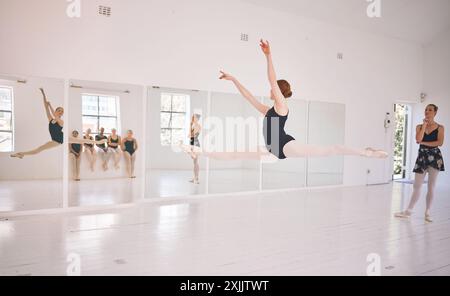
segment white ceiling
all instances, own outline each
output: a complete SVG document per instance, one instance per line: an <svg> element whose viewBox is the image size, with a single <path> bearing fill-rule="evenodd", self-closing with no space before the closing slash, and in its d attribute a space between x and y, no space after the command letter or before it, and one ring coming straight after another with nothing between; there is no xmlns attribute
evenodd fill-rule
<svg viewBox="0 0 450 296"><path fill-rule="evenodd" d="M293 13L302 16L316 19L325 22L337 25L347 26L371 32L418 43L426 44L432 41L438 34L443 32L450 27L450 0L381 0L381 18L369 18L366 12L369 2L366 0L242 0L242 1L265 7Z"/></svg>

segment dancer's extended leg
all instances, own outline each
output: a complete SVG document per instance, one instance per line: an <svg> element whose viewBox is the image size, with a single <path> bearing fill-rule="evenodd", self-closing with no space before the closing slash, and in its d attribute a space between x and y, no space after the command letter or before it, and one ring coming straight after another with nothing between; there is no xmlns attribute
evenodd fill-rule
<svg viewBox="0 0 450 296"><path fill-rule="evenodd" d="M15 154L12 154L11 157L14 157L22 159L25 156L31 155L35 155L47 150L57 147L61 145L60 143L53 141L51 141L33 150L28 151L24 152L20 152Z"/></svg>
<svg viewBox="0 0 450 296"><path fill-rule="evenodd" d="M421 191L421 189L423 185L426 174L426 173L421 174L417 173L416 172L415 176L413 188L413 192L408 207L405 211L397 213L394 216L398 218L408 218L410 217L415 206L420 197Z"/></svg>
<svg viewBox="0 0 450 296"><path fill-rule="evenodd" d="M351 156L359 156L379 158L385 158L389 155L387 153L381 150L377 150L372 148L361 149L357 149L340 145L323 146L317 145L303 144L296 141L290 141L284 146L283 151L287 158L319 157L323 157L340 155Z"/></svg>

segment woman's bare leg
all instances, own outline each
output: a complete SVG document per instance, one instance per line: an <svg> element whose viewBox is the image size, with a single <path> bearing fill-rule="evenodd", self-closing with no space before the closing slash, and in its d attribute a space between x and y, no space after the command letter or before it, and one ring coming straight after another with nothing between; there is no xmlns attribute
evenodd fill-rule
<svg viewBox="0 0 450 296"><path fill-rule="evenodd" d="M95 149L93 149L87 148L85 151L89 162L91 171L93 172L95 170L96 158L96 154Z"/></svg>
<svg viewBox="0 0 450 296"><path fill-rule="evenodd" d="M132 177L131 166L131 156L129 152L125 151L124 154L124 158L125 158L127 174L130 179Z"/></svg>
<svg viewBox="0 0 450 296"><path fill-rule="evenodd" d="M114 162L114 166L116 170L120 168L119 164L120 162L120 150L118 149L109 149L109 154L110 152Z"/></svg>
<svg viewBox="0 0 450 296"><path fill-rule="evenodd" d="M134 153L131 157L130 162L131 160L131 170L130 168L131 174L131 178L136 178L135 173L134 175L135 169L136 153Z"/></svg>
<svg viewBox="0 0 450 296"><path fill-rule="evenodd" d="M356 149L348 147L341 145L323 146L306 144L302 144L296 141L291 141L284 146L283 151L287 158L293 158L316 157L323 157L340 155L351 156L359 156L379 158L386 158L388 155L385 151L377 150L371 148L361 149Z"/></svg>
<svg viewBox="0 0 450 296"><path fill-rule="evenodd" d="M78 157L76 156L72 153L70 153L70 156L73 167L73 176L75 181L81 180L80 179L80 161L81 157L79 155Z"/></svg>
<svg viewBox="0 0 450 296"><path fill-rule="evenodd" d="M38 154L46 150L48 150L57 147L61 145L60 143L53 141L51 141L33 150L28 151L24 152L20 152L15 154L12 154L11 157L16 157L21 159L25 156L34 155Z"/></svg>

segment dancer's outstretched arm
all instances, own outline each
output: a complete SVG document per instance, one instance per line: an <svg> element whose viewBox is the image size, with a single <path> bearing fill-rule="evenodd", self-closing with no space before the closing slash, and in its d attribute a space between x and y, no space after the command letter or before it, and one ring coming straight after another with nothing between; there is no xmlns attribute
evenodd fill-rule
<svg viewBox="0 0 450 296"><path fill-rule="evenodd" d="M270 108L259 101L251 94L251 92L246 89L236 78L229 74L222 71L220 71L221 74L220 79L231 81L235 84L236 87L239 91L249 102L252 106L264 115L267 113Z"/></svg>
<svg viewBox="0 0 450 296"><path fill-rule="evenodd" d="M62 119L55 116L55 111L50 102L48 100L47 105L48 103L48 107L50 111L53 116L53 119L51 120L56 120L56 121L61 127L64 126L64 121Z"/></svg>
<svg viewBox="0 0 450 296"><path fill-rule="evenodd" d="M261 38L260 45L262 50L266 57L267 62L267 66L268 78L271 88L275 101L275 106L278 112L287 113L288 109L283 95L278 85L277 78L273 62L270 45L268 41L263 41Z"/></svg>
<svg viewBox="0 0 450 296"><path fill-rule="evenodd" d="M49 107L49 102L48 102L44 91L43 88L40 88L40 90L42 94L43 98L43 102L46 113L48 120L48 121L52 121L54 118L54 112L51 112L51 111Z"/></svg>

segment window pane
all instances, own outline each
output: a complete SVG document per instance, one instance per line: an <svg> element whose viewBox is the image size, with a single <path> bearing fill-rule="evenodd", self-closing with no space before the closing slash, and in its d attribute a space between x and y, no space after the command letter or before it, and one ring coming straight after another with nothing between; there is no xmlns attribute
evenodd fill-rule
<svg viewBox="0 0 450 296"><path fill-rule="evenodd" d="M98 97L96 96L86 95L82 95L82 114L85 115L98 115Z"/></svg>
<svg viewBox="0 0 450 296"><path fill-rule="evenodd" d="M98 121L97 117L95 117L83 116L82 125L83 123L83 132L90 128L93 134L99 133L98 132Z"/></svg>
<svg viewBox="0 0 450 296"><path fill-rule="evenodd" d="M99 115L108 116L117 116L116 103L116 97L100 97L99 100Z"/></svg>
<svg viewBox="0 0 450 296"><path fill-rule="evenodd" d="M161 144L164 146L169 146L171 143L171 134L170 130L166 129L161 129Z"/></svg>
<svg viewBox="0 0 450 296"><path fill-rule="evenodd" d="M171 111L171 95L166 94L162 94L161 97L161 111Z"/></svg>
<svg viewBox="0 0 450 296"><path fill-rule="evenodd" d="M161 113L161 128L170 128L170 113Z"/></svg>
<svg viewBox="0 0 450 296"><path fill-rule="evenodd" d="M11 111L12 109L12 92L10 88L0 88L0 110L6 110Z"/></svg>
<svg viewBox="0 0 450 296"><path fill-rule="evenodd" d="M0 132L0 152L12 152L12 133L10 133Z"/></svg>
<svg viewBox="0 0 450 296"><path fill-rule="evenodd" d="M172 111L177 112L186 112L186 104L187 96L183 95L175 95L174 97L173 95L172 106Z"/></svg>
<svg viewBox="0 0 450 296"><path fill-rule="evenodd" d="M185 131L183 130L172 130L172 144L177 145L184 142L185 136Z"/></svg>
<svg viewBox="0 0 450 296"><path fill-rule="evenodd" d="M172 128L179 128L184 129L185 127L185 114L181 114L173 113L172 116Z"/></svg>
<svg viewBox="0 0 450 296"><path fill-rule="evenodd" d="M100 129L101 127L105 128L105 132L106 134L110 134L112 129L118 129L117 126L117 120L116 118L104 117L100 117Z"/></svg>
<svg viewBox="0 0 450 296"><path fill-rule="evenodd" d="M12 122L11 113L9 112L0 112L0 130L12 130Z"/></svg>

